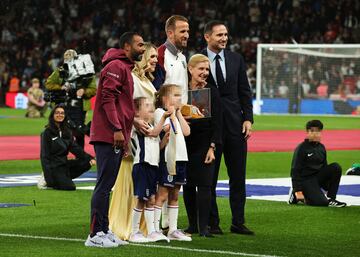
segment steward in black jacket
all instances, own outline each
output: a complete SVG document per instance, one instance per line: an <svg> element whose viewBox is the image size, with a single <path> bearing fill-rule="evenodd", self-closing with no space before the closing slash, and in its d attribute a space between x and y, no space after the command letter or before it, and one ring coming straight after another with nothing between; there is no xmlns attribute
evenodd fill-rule
<svg viewBox="0 0 360 257"><path fill-rule="evenodd" d="M293 188L296 192L298 191L302 191L302 181L308 177L316 175L321 169L327 165L327 156L325 146L319 142L310 142L309 139L305 139L302 143L297 146L294 153L292 162L291 173Z"/></svg>
<svg viewBox="0 0 360 257"><path fill-rule="evenodd" d="M49 122L45 129L41 135L41 163L47 187L53 187L54 189L65 190L75 190L76 188L72 180L90 169L91 165L95 164L93 157L88 154L76 143L71 131L67 126L66 118L64 108L60 105L54 108L49 117ZM68 160L68 156L69 152L75 155L76 159Z"/></svg>
<svg viewBox="0 0 360 257"><path fill-rule="evenodd" d="M325 147L320 141L321 139L321 132L323 128L323 124L318 120L313 120L306 123L307 139L296 147L293 157L291 168L292 187L290 194L289 204L295 204L300 200L310 205L319 206L343 207L347 205L336 200L336 197L342 172L340 165L336 163L327 164L327 155ZM325 196L322 190L327 191Z"/></svg>

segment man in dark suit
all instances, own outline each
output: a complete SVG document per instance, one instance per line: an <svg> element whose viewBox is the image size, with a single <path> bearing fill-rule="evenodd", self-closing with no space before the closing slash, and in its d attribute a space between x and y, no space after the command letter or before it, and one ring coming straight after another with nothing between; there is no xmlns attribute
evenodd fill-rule
<svg viewBox="0 0 360 257"><path fill-rule="evenodd" d="M232 224L230 228L231 232L235 233L251 235L255 233L245 226L244 211L246 198L245 183L247 148L247 139L250 137L253 120L252 99L252 95L246 72L246 65L241 55L225 49L228 41L228 30L224 23L220 21L211 21L205 25L204 32L204 36L207 43L207 48L203 50L203 54L207 55L210 60L211 75L208 79L210 83L217 85L221 98L221 106L223 113L223 144L216 147L216 165L212 190L212 208L209 223L211 233L218 234L223 234L219 224L220 220L216 200L216 187L222 154L224 154L225 162L229 178L230 194L230 204L232 215Z"/></svg>

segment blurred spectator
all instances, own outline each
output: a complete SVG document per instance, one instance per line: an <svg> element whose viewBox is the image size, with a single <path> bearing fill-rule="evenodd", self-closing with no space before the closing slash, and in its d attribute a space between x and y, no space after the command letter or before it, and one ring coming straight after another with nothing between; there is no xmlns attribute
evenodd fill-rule
<svg viewBox="0 0 360 257"><path fill-rule="evenodd" d="M290 88L286 85L284 80L282 80L281 79L280 84L278 88L278 93L279 97L286 98L288 97L289 89Z"/></svg>
<svg viewBox="0 0 360 257"><path fill-rule="evenodd" d="M166 37L163 29L165 18L173 14L185 15L189 20L191 28L187 51L189 55L197 52L204 47L204 41L199 33L203 28L204 24L211 19L225 20L231 32L229 46L231 50L241 52L247 64L253 66L256 62L256 48L258 43L290 43L294 40L299 43L358 43L360 39L359 25L360 9L359 1L351 0L334 0L322 1L300 0L258 1L254 0L246 1L225 0L220 2L215 0L201 1L157 1L153 0L139 1L131 0L123 1L77 0L62 1L50 0L24 0L22 1L7 1L6 12L0 12L0 76L2 88L9 88L9 79L4 78L3 71L7 71L7 76L11 78L16 74L18 79L26 75L26 87L30 77L37 77L42 81L47 78L58 65L61 54L67 49L74 49L79 53L90 53L95 63L95 70L100 70L101 63L100 59L106 48L117 45L117 37L130 28L137 31L144 36L144 39L158 45L165 41ZM346 73L340 72L340 75L358 75L355 69L350 67L351 63L346 63L343 68L347 69ZM317 78L317 71L309 69L309 80L316 79L317 83L326 78L321 75ZM329 68L321 67L324 72ZM329 89L334 89L333 85L329 85ZM281 83L276 79L275 83Z"/></svg>
<svg viewBox="0 0 360 257"><path fill-rule="evenodd" d="M9 84L9 92L18 92L20 88L20 80L17 76L16 72L11 78Z"/></svg>
<svg viewBox="0 0 360 257"><path fill-rule="evenodd" d="M307 77L303 78L301 85L302 89L302 93L304 98L308 98L310 94L310 91L311 87L309 83L307 78L305 78Z"/></svg>
<svg viewBox="0 0 360 257"><path fill-rule="evenodd" d="M39 79L33 77L32 82L32 86L28 89L27 93L28 99L28 104L27 111L25 115L26 117L31 118L37 118L44 117L44 114L47 108L47 104L44 100L44 92L38 87L40 87L40 83Z"/></svg>
<svg viewBox="0 0 360 257"><path fill-rule="evenodd" d="M329 94L335 93L338 91L339 85L340 85L342 80L341 76L339 72L336 68L336 65L331 65L331 68L329 72L329 90L328 88Z"/></svg>
<svg viewBox="0 0 360 257"><path fill-rule="evenodd" d="M317 94L319 98L324 98L328 97L328 86L325 80L321 80L320 84L318 85L316 91L317 89Z"/></svg>

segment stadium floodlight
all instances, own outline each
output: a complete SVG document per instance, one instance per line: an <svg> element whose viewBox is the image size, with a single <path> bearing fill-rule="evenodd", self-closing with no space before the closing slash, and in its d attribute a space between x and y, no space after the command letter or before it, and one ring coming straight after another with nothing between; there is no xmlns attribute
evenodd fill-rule
<svg viewBox="0 0 360 257"><path fill-rule="evenodd" d="M360 44L258 44L257 49L256 97L254 104L254 113L282 113L311 114L353 114L360 110Z"/></svg>

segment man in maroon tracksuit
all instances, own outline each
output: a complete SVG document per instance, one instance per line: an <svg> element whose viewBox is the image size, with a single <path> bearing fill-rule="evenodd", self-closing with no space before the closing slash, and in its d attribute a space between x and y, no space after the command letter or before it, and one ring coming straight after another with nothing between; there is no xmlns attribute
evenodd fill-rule
<svg viewBox="0 0 360 257"><path fill-rule="evenodd" d="M139 34L132 32L126 32L120 38L120 49L111 48L107 51L102 60L103 68L100 74L100 78L97 92L96 101L90 135L90 143L94 145L97 161L97 182L93 194L91 202L91 231L85 243L86 246L99 247L115 247L126 244L115 236L109 229L108 213L109 209L109 198L111 190L115 183L121 162L122 157L126 152L134 117L133 92L133 81L131 73L134 61L138 61L145 49L143 39Z"/></svg>

